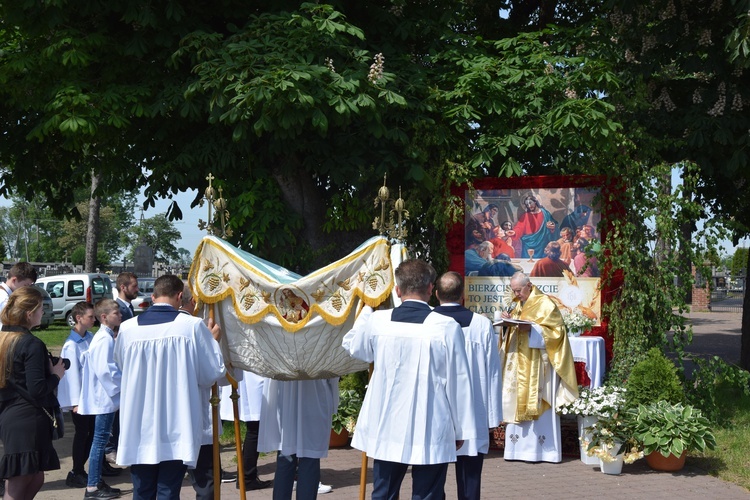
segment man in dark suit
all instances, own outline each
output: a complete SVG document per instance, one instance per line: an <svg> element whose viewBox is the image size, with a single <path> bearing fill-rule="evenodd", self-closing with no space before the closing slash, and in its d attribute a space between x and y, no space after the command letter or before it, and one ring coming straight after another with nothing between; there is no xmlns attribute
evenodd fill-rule
<svg viewBox="0 0 750 500"><path fill-rule="evenodd" d="M116 279L116 285L118 293L116 300L119 306L123 322L130 318L134 317L134 310L131 301L137 298L139 290L137 276L131 272L121 272Z"/></svg>

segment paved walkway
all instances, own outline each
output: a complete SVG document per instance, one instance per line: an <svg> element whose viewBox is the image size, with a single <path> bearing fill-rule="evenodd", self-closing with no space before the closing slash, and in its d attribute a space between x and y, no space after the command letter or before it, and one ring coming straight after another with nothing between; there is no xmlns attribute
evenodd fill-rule
<svg viewBox="0 0 750 500"><path fill-rule="evenodd" d="M589 466L574 458L565 457L561 464L505 462L499 452L491 452L485 461L482 484L482 496L486 499L525 499L529 498L582 499L606 498L611 499L709 499L749 499L750 492L736 485L719 480L693 465L689 457L685 469L676 473L655 472L650 470L644 460L625 466L620 476L603 475L597 467ZM741 315L737 313L691 313L690 317L694 324L695 340L689 351L709 355L719 355L732 362L737 362L739 355ZM333 485L332 493L319 496L323 500L353 500L358 498L361 453L350 448L330 450L329 457L321 461L323 483ZM61 470L47 473L45 486L36 498L54 500L83 499L83 489L68 489L63 482L71 466L70 443L72 436L72 424L68 422L66 428L66 438L55 444L63 461ZM274 470L274 456L265 456L258 462L261 479L272 479ZM108 484L124 489L132 488L128 472L119 478L108 478ZM449 469L446 491L448 499L455 498L455 475L452 465ZM226 470L234 470L233 451L227 448L222 451L222 462ZM222 498L238 498L238 491L233 483L221 485ZM248 492L247 499L271 499L271 489ZM400 495L404 500L410 498L410 479L408 474ZM186 480L182 492L182 499L195 498L192 489ZM366 499L371 495L371 484L368 484ZM368 480L372 478L370 460ZM132 498L129 493L122 498Z"/></svg>

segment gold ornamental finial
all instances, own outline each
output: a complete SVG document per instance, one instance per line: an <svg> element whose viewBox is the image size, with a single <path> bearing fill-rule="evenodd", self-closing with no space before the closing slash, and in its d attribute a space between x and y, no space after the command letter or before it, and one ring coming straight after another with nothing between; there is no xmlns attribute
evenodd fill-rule
<svg viewBox="0 0 750 500"><path fill-rule="evenodd" d="M216 178L210 172L206 179L210 183L205 190L205 196L200 202L200 207L207 201L208 209L208 221L199 220L198 226L200 230L206 230L209 235L217 235L224 238L233 236L230 228L227 228L228 223L229 213L226 209L226 201L222 195L223 188L219 187L219 197L216 199L216 192L211 182ZM214 225L217 215L220 222L220 229Z"/></svg>
<svg viewBox="0 0 750 500"><path fill-rule="evenodd" d="M401 189L399 186L399 198L394 201L390 196L390 192L386 184L388 176L384 175L384 185L379 189L378 194L374 201L374 205L376 209L380 206L381 210L380 217L375 217L372 227L379 231L380 235L388 234L391 239L403 242L407 235L405 224L409 217L409 213L405 208L405 203L401 196ZM387 222L386 220L386 205L391 205ZM397 221L393 219L396 214Z"/></svg>

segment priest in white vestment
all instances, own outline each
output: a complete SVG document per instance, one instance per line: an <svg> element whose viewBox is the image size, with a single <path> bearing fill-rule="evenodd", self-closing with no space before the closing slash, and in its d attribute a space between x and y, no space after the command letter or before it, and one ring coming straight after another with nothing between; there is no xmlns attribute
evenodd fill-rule
<svg viewBox="0 0 750 500"><path fill-rule="evenodd" d="M502 395L503 418L506 423L504 456L505 460L540 461L557 463L562 460L560 418L556 411L559 406L572 401L578 397L578 389L572 353L560 311L552 300L532 284L526 274L518 271L511 279L510 284L514 299L511 312L503 311L501 317L527 321L531 323L506 326L501 345L501 356L503 360Z"/></svg>
<svg viewBox="0 0 750 500"><path fill-rule="evenodd" d="M283 381L268 379L264 386L261 409L258 450L262 452L278 451L273 487L273 499L278 500L291 500L296 472L297 476L296 499L301 500L316 498L320 481L320 459L328 456L332 416L337 411L339 400L338 377L329 379L311 380Z"/></svg>
<svg viewBox="0 0 750 500"><path fill-rule="evenodd" d="M342 345L354 358L374 363L374 368L354 432L352 446L363 451L375 460L373 468L373 499L392 498L398 493L407 467L411 465L414 498L442 498L448 464L456 460L456 450L464 440L475 439L477 435L472 382L461 327L452 318L433 312L427 302L431 295L436 274L432 266L420 260L412 259L402 262L395 271L396 291L403 303L394 309L361 314L352 330L345 336Z"/></svg>
<svg viewBox="0 0 750 500"><path fill-rule="evenodd" d="M489 430L498 426L502 419L501 394L501 366L498 348L498 340L491 321L485 316L473 312L463 306L464 282L462 275L455 272L447 272L438 279L435 292L440 304L434 311L452 318L461 326L465 339L465 346L474 393L474 409L477 422L477 438L466 440L463 445L457 452L456 470L457 496L459 500L476 500L480 499L483 459L489 449Z"/></svg>
<svg viewBox="0 0 750 500"><path fill-rule="evenodd" d="M154 304L144 313L123 323L120 327L114 353L115 362L122 372L120 431L117 459L118 464L131 466L135 497L144 498L155 498L157 487L178 496L187 466L195 467L203 440L207 405L201 389L209 388L226 374L222 356L215 348L215 337L219 335L218 327L209 319L210 331L200 318L180 313L184 284L177 276L165 275L154 281Z"/></svg>

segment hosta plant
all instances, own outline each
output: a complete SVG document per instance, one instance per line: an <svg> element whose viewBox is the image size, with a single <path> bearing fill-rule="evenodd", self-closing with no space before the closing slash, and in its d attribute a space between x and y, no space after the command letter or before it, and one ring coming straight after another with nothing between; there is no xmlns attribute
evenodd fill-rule
<svg viewBox="0 0 750 500"><path fill-rule="evenodd" d="M710 429L710 423L699 410L691 406L661 400L647 405L640 405L636 408L630 410L633 421L633 435L642 443L644 453L648 454L657 451L665 457L672 455L679 457L686 451L693 451L702 452L706 449L714 449L716 444L714 436Z"/></svg>

